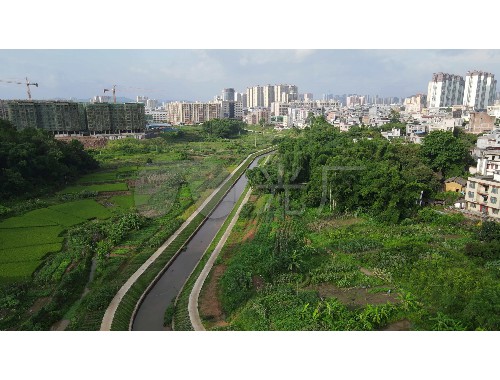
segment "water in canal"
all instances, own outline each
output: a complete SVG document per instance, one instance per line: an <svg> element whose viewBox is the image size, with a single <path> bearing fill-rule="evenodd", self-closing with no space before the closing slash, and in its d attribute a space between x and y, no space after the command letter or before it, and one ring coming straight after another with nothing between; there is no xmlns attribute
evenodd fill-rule
<svg viewBox="0 0 500 380"><path fill-rule="evenodd" d="M150 291L144 299L137 312L134 320L132 330L143 331L162 331L165 310L178 294L186 280L215 236L244 190L248 181L244 174L239 179L190 241L186 246L186 250L179 255ZM250 168L256 167L258 160L263 156L259 156L250 164Z"/></svg>

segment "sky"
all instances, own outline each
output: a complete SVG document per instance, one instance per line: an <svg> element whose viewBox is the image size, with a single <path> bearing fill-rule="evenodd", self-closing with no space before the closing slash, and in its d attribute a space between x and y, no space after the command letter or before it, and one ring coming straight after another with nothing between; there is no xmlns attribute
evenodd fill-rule
<svg viewBox="0 0 500 380"><path fill-rule="evenodd" d="M33 99L70 98L86 99L103 94L103 89L117 84L117 95L134 99L138 95L144 95L155 99L205 101L212 100L215 95L220 95L223 88L230 87L242 93L248 86L271 84L296 84L300 93L313 93L315 99L320 99L323 93L392 96L404 97L427 92L427 85L433 73L441 71L464 76L468 70L484 70L500 76L500 50L402 49L102 49L0 49L0 80L15 80L23 82L25 77L39 84L38 88L31 88ZM26 86L0 82L0 99L26 99Z"/></svg>

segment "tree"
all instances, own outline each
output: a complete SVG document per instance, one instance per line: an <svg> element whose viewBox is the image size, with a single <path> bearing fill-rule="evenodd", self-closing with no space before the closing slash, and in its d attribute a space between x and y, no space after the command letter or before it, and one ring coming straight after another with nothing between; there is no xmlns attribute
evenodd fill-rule
<svg viewBox="0 0 500 380"><path fill-rule="evenodd" d="M83 145L74 139L69 143L55 140L53 136L46 131L39 129L29 128L17 131L11 123L0 119L0 199L32 195L53 189L58 186L65 184L70 180L98 167L97 161L84 150Z"/></svg>
<svg viewBox="0 0 500 380"><path fill-rule="evenodd" d="M424 138L421 148L421 155L424 160L434 171L439 172L446 177L461 175L465 172L466 166L472 163L472 158L469 153L467 144L462 140L453 136L453 132L441 131L434 131Z"/></svg>
<svg viewBox="0 0 500 380"><path fill-rule="evenodd" d="M240 121L236 120L224 119L212 119L204 122L202 126L205 133L207 136L215 138L229 138L234 137L243 132L244 123Z"/></svg>

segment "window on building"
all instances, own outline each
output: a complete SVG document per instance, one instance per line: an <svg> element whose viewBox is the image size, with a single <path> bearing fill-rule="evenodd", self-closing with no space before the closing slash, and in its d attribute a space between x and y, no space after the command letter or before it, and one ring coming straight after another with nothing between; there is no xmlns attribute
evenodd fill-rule
<svg viewBox="0 0 500 380"><path fill-rule="evenodd" d="M497 198L495 197L491 197L490 202L494 204L498 203L497 202Z"/></svg>
<svg viewBox="0 0 500 380"><path fill-rule="evenodd" d="M470 188L474 189L475 187L475 183L474 182L470 182L469 185Z"/></svg>
<svg viewBox="0 0 500 380"><path fill-rule="evenodd" d="M498 194L498 188L494 187L493 186L491 192L494 194Z"/></svg>
<svg viewBox="0 0 500 380"><path fill-rule="evenodd" d="M471 203L470 206L470 207L475 209L476 208L476 204L475 203Z"/></svg>
<svg viewBox="0 0 500 380"><path fill-rule="evenodd" d="M498 214L499 212L499 210L497 209L492 209L492 213L494 214Z"/></svg>
<svg viewBox="0 0 500 380"><path fill-rule="evenodd" d="M469 191L468 193L468 197L470 198L474 198L474 192Z"/></svg>

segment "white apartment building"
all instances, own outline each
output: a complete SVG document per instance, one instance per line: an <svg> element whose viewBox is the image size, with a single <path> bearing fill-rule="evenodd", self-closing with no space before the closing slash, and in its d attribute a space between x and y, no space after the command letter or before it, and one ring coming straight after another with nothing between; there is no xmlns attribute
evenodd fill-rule
<svg viewBox="0 0 500 380"><path fill-rule="evenodd" d="M263 87L263 107L269 108L271 105L275 100L274 86L269 84L264 86Z"/></svg>
<svg viewBox="0 0 500 380"><path fill-rule="evenodd" d="M440 72L441 73L434 73L432 79L428 85L427 104L428 108L450 107L456 104L462 104L464 93L464 87L465 83L462 76L444 73Z"/></svg>
<svg viewBox="0 0 500 380"><path fill-rule="evenodd" d="M163 123L168 122L169 118L168 117L168 113L167 111L153 110L149 109L145 109L145 115L149 115L154 123Z"/></svg>
<svg viewBox="0 0 500 380"><path fill-rule="evenodd" d="M264 89L262 86L258 85L258 86L249 87L246 92L247 94L247 108L263 107L264 105Z"/></svg>
<svg viewBox="0 0 500 380"><path fill-rule="evenodd" d="M489 164L488 159L483 159L479 158L477 166L477 174L473 177L468 177L466 192L466 209L471 212L478 215L495 219L500 219L500 170L496 169L489 173L487 169ZM496 165L497 169L500 165Z"/></svg>
<svg viewBox="0 0 500 380"><path fill-rule="evenodd" d="M470 108L477 110L487 109L488 105L494 105L496 93L496 81L493 74L481 71L468 71L466 77L465 82L465 86L462 104Z"/></svg>
<svg viewBox="0 0 500 380"><path fill-rule="evenodd" d="M172 102L166 104L166 111L168 114L168 122L175 125L184 124L195 124L217 118L221 118L221 102L209 102L205 103L197 102L193 103L181 102Z"/></svg>

